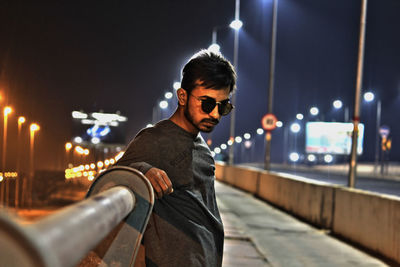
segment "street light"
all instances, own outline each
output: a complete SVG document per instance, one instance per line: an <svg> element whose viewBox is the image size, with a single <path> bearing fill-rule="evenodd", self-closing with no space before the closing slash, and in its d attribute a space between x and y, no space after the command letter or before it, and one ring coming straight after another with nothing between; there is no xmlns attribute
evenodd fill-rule
<svg viewBox="0 0 400 267"><path fill-rule="evenodd" d="M299 120L303 120L304 116L303 114L299 113L296 115L296 118Z"/></svg>
<svg viewBox="0 0 400 267"><path fill-rule="evenodd" d="M212 52L217 54L220 53L220 47L217 43L217 31L220 27L217 26L213 28L212 35L212 43L208 48L208 50Z"/></svg>
<svg viewBox="0 0 400 267"><path fill-rule="evenodd" d="M298 133L301 129L301 128L300 124L296 123L292 123L290 127L290 130L294 133Z"/></svg>
<svg viewBox="0 0 400 267"><path fill-rule="evenodd" d="M166 109L168 106L168 102L166 100L162 100L161 102L160 100L159 107L162 109Z"/></svg>
<svg viewBox="0 0 400 267"><path fill-rule="evenodd" d="M375 153L374 172L376 173L378 168L379 160L379 132L381 121L381 99L377 100L376 116L376 120L375 145ZM368 102L372 102L375 98L375 97L374 93L370 92L366 92L363 96L364 100Z"/></svg>
<svg viewBox="0 0 400 267"><path fill-rule="evenodd" d="M15 207L17 210L19 203L19 181L22 177L21 178L20 161L20 152L21 134L22 126L25 122L26 121L25 117L21 116L18 119L18 125L17 144L17 160L16 171L18 175L15 185Z"/></svg>
<svg viewBox="0 0 400 267"><path fill-rule="evenodd" d="M233 64L236 70L237 73L238 69L238 59L239 37L239 31L243 24L239 19L240 13L240 0L236 0L235 5L235 20L231 23L231 27L235 27L234 43L234 47ZM230 130L230 140L232 140L232 142L235 135L235 110L237 109L233 109L231 113ZM233 165L234 161L234 145L231 145L229 149L229 165ZM231 101L234 106L235 106L236 102L236 93L233 93Z"/></svg>
<svg viewBox="0 0 400 267"><path fill-rule="evenodd" d="M229 26L233 29L237 31L243 26L243 24L241 20L237 19L235 19L235 20L231 22Z"/></svg>
<svg viewBox="0 0 400 267"><path fill-rule="evenodd" d="M175 82L173 83L173 87L176 91L177 90L181 87L181 83L179 82Z"/></svg>
<svg viewBox="0 0 400 267"><path fill-rule="evenodd" d="M67 142L65 145L66 158L66 162L67 168L70 160L70 152L72 148L72 144L71 142Z"/></svg>
<svg viewBox="0 0 400 267"><path fill-rule="evenodd" d="M315 107L311 107L310 110L310 114L314 116L318 115L319 113L319 109L318 108L314 106Z"/></svg>
<svg viewBox="0 0 400 267"><path fill-rule="evenodd" d="M2 159L2 174L4 181L1 185L0 201L2 201L3 203L4 197L4 183L6 183L6 188L8 184L6 178L5 180L6 158L7 138L7 129L8 115L12 113L12 108L8 106L6 106L3 111L4 115L4 121L3 136L3 140ZM6 200L8 203L8 200L6 196ZM6 190L7 192L7 187Z"/></svg>
<svg viewBox="0 0 400 267"><path fill-rule="evenodd" d="M338 109L342 108L343 104L341 100L335 100L333 103L333 107L336 109Z"/></svg>
<svg viewBox="0 0 400 267"><path fill-rule="evenodd" d="M338 99L334 101L333 102L332 104L335 109L338 110L342 108L343 108L343 102L340 100ZM349 115L349 111L348 107L345 107L344 110L344 122L348 122L349 118L348 119Z"/></svg>
<svg viewBox="0 0 400 267"><path fill-rule="evenodd" d="M38 124L34 123L30 124L30 164L30 168L29 183L28 181L29 187L28 185L29 191L29 197L28 199L29 205L30 208L32 204L32 192L33 188L34 168L34 142L35 132L39 130L40 128Z"/></svg>

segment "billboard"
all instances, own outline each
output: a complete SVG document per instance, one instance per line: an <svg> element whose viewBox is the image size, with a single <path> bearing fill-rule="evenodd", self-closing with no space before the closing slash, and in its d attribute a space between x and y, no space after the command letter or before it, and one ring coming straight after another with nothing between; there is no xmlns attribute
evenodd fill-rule
<svg viewBox="0 0 400 267"><path fill-rule="evenodd" d="M122 116L118 113L107 113L101 112L85 113L81 111L72 111L73 125L73 137L76 138L76 137L80 138L80 142L97 144L97 143L110 144L125 144L125 124L128 118Z"/></svg>
<svg viewBox="0 0 400 267"><path fill-rule="evenodd" d="M351 148L353 125L352 123L328 122L308 122L306 125L306 153L327 154L350 155L351 151ZM359 126L359 131L357 149L357 154L361 155L363 151L364 125L360 123Z"/></svg>

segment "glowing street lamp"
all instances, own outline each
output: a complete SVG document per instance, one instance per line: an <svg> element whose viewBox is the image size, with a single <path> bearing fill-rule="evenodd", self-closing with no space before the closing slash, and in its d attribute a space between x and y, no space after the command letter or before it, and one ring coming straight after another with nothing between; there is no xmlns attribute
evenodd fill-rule
<svg viewBox="0 0 400 267"><path fill-rule="evenodd" d="M336 109L338 109L342 108L343 104L341 100L335 100L333 103L333 107Z"/></svg>
<svg viewBox="0 0 400 267"><path fill-rule="evenodd" d="M296 123L292 123L290 127L290 130L294 133L298 133L301 129L301 128L300 124Z"/></svg>
<svg viewBox="0 0 400 267"><path fill-rule="evenodd" d="M166 109L168 106L168 102L166 100L162 100L161 102L160 100L159 107L162 109Z"/></svg>
<svg viewBox="0 0 400 267"><path fill-rule="evenodd" d="M365 92L367 93L364 93L363 97L366 102L370 102L374 100L375 96L374 93L370 92Z"/></svg>
<svg viewBox="0 0 400 267"><path fill-rule="evenodd" d="M68 168L68 165L70 162L69 163L70 159L70 152L72 148L72 146L73 146L71 142L67 142L65 145L65 152L66 164Z"/></svg>
<svg viewBox="0 0 400 267"><path fill-rule="evenodd" d="M299 120L303 120L304 116L303 114L299 113L297 115L296 113L296 118Z"/></svg>
<svg viewBox="0 0 400 267"><path fill-rule="evenodd" d="M15 189L15 207L17 210L19 203L19 180L21 179L20 164L20 152L21 134L22 126L26 121L25 117L21 116L19 117L18 118L18 126L17 145L17 162L16 169L18 176L17 180L16 178Z"/></svg>
<svg viewBox="0 0 400 267"><path fill-rule="evenodd" d="M374 172L376 173L378 169L379 157L379 149L380 151L379 142L379 132L381 121L381 101L379 98L377 101L376 115L376 119L375 146L375 153ZM367 92L365 93L364 93L363 97L366 102L370 102L374 101L375 97L375 94L372 92Z"/></svg>
<svg viewBox="0 0 400 267"><path fill-rule="evenodd" d="M40 129L39 125L35 123L33 123L31 124L30 125L30 168L29 186L29 197L28 199L29 205L30 208L32 204L32 192L33 186L32 188L34 173L34 142L35 132L39 131Z"/></svg>
<svg viewBox="0 0 400 267"><path fill-rule="evenodd" d="M240 28L243 26L243 22L241 20L237 19L236 19L232 21L229 26L233 29L237 31L241 29Z"/></svg>
<svg viewBox="0 0 400 267"><path fill-rule="evenodd" d="M7 139L7 128L8 116L11 112L12 114L12 108L8 106L6 106L3 111L4 115L4 121L3 136L3 140L2 159L2 170L3 178L5 178L6 161L6 157ZM0 201L3 202L4 196L4 186L2 182L1 186ZM4 181L7 185L7 180L5 180ZM8 199L5 200L8 201Z"/></svg>
<svg viewBox="0 0 400 267"><path fill-rule="evenodd" d="M177 90L181 87L181 83L179 82L175 82L173 83L173 87L176 91Z"/></svg>
<svg viewBox="0 0 400 267"><path fill-rule="evenodd" d="M173 97L173 93L170 92L166 92L168 93L165 93L165 98L167 99L171 99Z"/></svg>
<svg viewBox="0 0 400 267"><path fill-rule="evenodd" d="M310 114L314 116L318 115L319 113L319 109L316 107L311 107L310 110Z"/></svg>
<svg viewBox="0 0 400 267"><path fill-rule="evenodd" d="M72 147L72 143L71 142L67 142L65 145L65 149L68 153L70 151Z"/></svg>

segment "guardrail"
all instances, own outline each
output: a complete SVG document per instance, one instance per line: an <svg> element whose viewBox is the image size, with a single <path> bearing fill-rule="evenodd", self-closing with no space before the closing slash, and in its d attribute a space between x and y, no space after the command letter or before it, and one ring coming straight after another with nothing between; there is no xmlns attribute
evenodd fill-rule
<svg viewBox="0 0 400 267"><path fill-rule="evenodd" d="M76 266L92 250L95 256L85 262L85 266L109 265L114 266L133 266L140 244L141 239L149 218L154 202L154 195L151 185L141 172L131 168L118 166L109 169L98 176L92 185L85 200L65 208L32 224L22 225L8 216L4 213L0 213L0 266L61 267Z"/></svg>

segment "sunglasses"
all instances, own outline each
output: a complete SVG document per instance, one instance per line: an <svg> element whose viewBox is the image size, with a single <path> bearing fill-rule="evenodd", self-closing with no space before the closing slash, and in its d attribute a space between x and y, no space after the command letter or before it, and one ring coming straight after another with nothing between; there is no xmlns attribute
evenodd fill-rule
<svg viewBox="0 0 400 267"><path fill-rule="evenodd" d="M220 102L218 102L213 98L206 96L199 97L191 94L193 97L200 101L201 101L201 105L202 111L208 114L213 111L216 105L218 105L218 113L222 116L228 115L234 107L229 101L229 99L224 100Z"/></svg>

